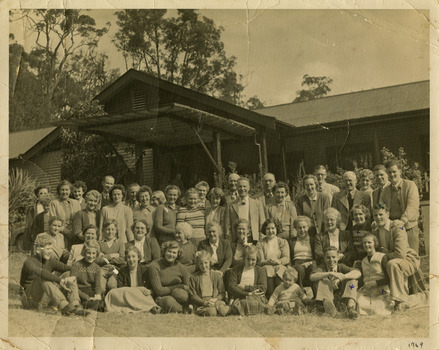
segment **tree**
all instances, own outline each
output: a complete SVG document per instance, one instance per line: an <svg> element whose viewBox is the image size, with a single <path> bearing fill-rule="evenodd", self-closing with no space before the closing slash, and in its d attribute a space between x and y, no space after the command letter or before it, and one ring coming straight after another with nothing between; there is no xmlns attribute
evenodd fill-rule
<svg viewBox="0 0 439 350"><path fill-rule="evenodd" d="M332 79L325 76L312 77L307 74L305 74L301 85L308 87L305 89L299 90L295 93L297 93L297 97L293 101L293 103L307 101L312 100L326 96L331 90L329 86L333 81Z"/></svg>
<svg viewBox="0 0 439 350"><path fill-rule="evenodd" d="M265 104L255 95L254 95L246 101L245 106L245 108L252 110L263 108L265 107Z"/></svg>
<svg viewBox="0 0 439 350"><path fill-rule="evenodd" d="M240 82L241 78L234 70L236 63L236 57L227 57L221 39L221 34L224 29L215 25L214 21L204 16L199 15L196 10L178 10L176 17L165 17L167 10L124 10L117 13L119 29L113 41L117 49L122 52L127 68L132 68L143 71L176 84L222 99L229 102L239 104L243 87Z"/></svg>

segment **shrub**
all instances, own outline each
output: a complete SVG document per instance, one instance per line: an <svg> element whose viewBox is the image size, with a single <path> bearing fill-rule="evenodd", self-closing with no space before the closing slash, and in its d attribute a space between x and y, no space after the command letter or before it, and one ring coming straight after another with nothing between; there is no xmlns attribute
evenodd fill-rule
<svg viewBox="0 0 439 350"><path fill-rule="evenodd" d="M9 172L9 224L11 225L24 220L27 208L32 204L35 199L34 192L36 181L35 179L31 178L27 171L19 168L11 168Z"/></svg>

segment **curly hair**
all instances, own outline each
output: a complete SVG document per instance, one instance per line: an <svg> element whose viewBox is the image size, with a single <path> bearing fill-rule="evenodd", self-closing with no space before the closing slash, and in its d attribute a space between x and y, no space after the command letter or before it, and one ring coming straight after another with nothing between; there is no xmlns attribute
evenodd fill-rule
<svg viewBox="0 0 439 350"><path fill-rule="evenodd" d="M175 185L168 185L165 189L164 194L165 192L165 196L167 195L170 190L177 190L178 196L178 198L181 194L181 191L179 187Z"/></svg>
<svg viewBox="0 0 439 350"><path fill-rule="evenodd" d="M273 223L275 226L276 230L276 234L280 234L278 233L282 232L282 225L280 221L276 219L270 218L263 223L263 224L261 228L262 233L267 234L265 233L266 231L267 225Z"/></svg>
<svg viewBox="0 0 439 350"><path fill-rule="evenodd" d="M309 228L313 226L312 222L310 218L306 216L298 216L298 217L294 219L293 223L293 227L297 230L297 226L299 222L306 222Z"/></svg>
<svg viewBox="0 0 439 350"><path fill-rule="evenodd" d="M145 233L149 233L151 229L151 227L147 222L146 220L142 219L135 219L131 227L131 229L134 233L134 229L136 225L136 224L140 222L140 223L144 224L145 227L147 232Z"/></svg>
<svg viewBox="0 0 439 350"><path fill-rule="evenodd" d="M167 250L172 249L178 249L178 254L176 260L176 261L179 260L180 257L182 253L181 244L174 240L172 241L166 241L162 243L161 248L161 255L163 258Z"/></svg>
<svg viewBox="0 0 439 350"><path fill-rule="evenodd" d="M73 183L72 187L75 188L82 188L82 189L84 193L87 192L87 187L85 182L83 181L77 181Z"/></svg>
<svg viewBox="0 0 439 350"><path fill-rule="evenodd" d="M136 195L136 200L140 202L140 194L145 193L145 192L149 193L151 199L152 195L152 189L148 186L145 185L140 187Z"/></svg>
<svg viewBox="0 0 439 350"><path fill-rule="evenodd" d="M97 255L99 255L101 251L100 246L97 240L91 240L86 242L85 242L82 249L81 254L83 256L85 256L87 250L90 249L96 249L97 253Z"/></svg>
<svg viewBox="0 0 439 350"><path fill-rule="evenodd" d="M289 196L289 189L288 185L284 182L280 181L276 183L273 187L273 193L275 193L277 189L282 188L284 188L287 196L288 194Z"/></svg>
<svg viewBox="0 0 439 350"><path fill-rule="evenodd" d="M302 185L305 186L305 181L309 179L313 179L316 186L317 186L319 182L318 181L316 176L312 174L308 174L304 176L302 180Z"/></svg>
<svg viewBox="0 0 439 350"><path fill-rule="evenodd" d="M68 185L71 192L72 190L72 185L70 181L66 180L63 180L59 182L57 186L57 194L60 195L60 190L62 186Z"/></svg>
<svg viewBox="0 0 439 350"><path fill-rule="evenodd" d="M353 206L350 211L350 216L353 221L354 217L353 216L354 210L358 209L362 211L362 212L365 216L366 221L369 221L371 215L369 209L363 205L359 204L357 204Z"/></svg>
<svg viewBox="0 0 439 350"><path fill-rule="evenodd" d="M323 215L325 219L330 215L334 215L336 219L337 225L337 227L338 229L341 222L341 215L339 211L337 209L333 208L328 208L324 211Z"/></svg>
<svg viewBox="0 0 439 350"><path fill-rule="evenodd" d="M127 194L125 187L121 184L115 184L109 192L109 196L112 201L113 201L113 192L116 190L120 190L122 193L122 200L124 200L126 196L126 192Z"/></svg>

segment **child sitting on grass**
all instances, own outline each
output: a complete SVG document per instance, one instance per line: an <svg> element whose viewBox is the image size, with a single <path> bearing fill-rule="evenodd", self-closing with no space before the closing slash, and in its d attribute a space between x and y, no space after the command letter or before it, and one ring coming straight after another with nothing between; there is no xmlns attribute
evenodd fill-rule
<svg viewBox="0 0 439 350"><path fill-rule="evenodd" d="M283 275L283 283L277 286L270 298L268 304L269 308L270 307L276 306L276 313L281 314L285 313L285 312L293 314L299 315L303 314L304 308L304 303L308 303L307 297L302 288L296 283L298 275L297 271L291 267L287 267Z"/></svg>
<svg viewBox="0 0 439 350"><path fill-rule="evenodd" d="M196 252L195 261L197 270L190 278L189 285L191 297L191 302L195 308L195 314L202 316L217 316L215 315L225 316L229 313L230 307L224 303L225 291L222 276L215 271L211 271L210 267L211 259L211 254L204 250Z"/></svg>
<svg viewBox="0 0 439 350"><path fill-rule="evenodd" d="M69 271L70 267L52 258L52 239L47 236L41 236L34 246L34 252L33 256L26 259L22 268L20 280L20 285L23 287L22 304L25 309L38 309L41 305L41 301L45 293L47 295L50 305L61 311L63 315L72 315L87 316L88 312L83 310L80 306L80 299L78 293L78 289L75 277L63 277L66 275L57 276L51 272L57 271L63 273Z"/></svg>
<svg viewBox="0 0 439 350"><path fill-rule="evenodd" d="M102 301L101 292L101 276L100 267L95 262L100 252L100 246L96 240L90 240L83 244L82 255L84 258L73 263L71 271L71 276L75 276L76 278L80 296L84 303L85 308L98 309L101 299Z"/></svg>
<svg viewBox="0 0 439 350"><path fill-rule="evenodd" d="M69 254L68 250L66 248L64 235L61 233L63 229L64 224L63 220L57 217L53 216L49 220L49 228L48 232L41 233L36 236L35 242L38 243L41 238L46 237L52 240L52 257L57 260L59 260L65 263L68 260Z"/></svg>

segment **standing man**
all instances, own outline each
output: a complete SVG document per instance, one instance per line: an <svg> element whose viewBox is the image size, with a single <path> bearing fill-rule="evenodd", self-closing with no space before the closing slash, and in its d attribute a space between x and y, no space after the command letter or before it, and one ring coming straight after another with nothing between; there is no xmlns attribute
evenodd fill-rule
<svg viewBox="0 0 439 350"><path fill-rule="evenodd" d="M316 177L318 181L318 186L317 190L320 192L325 193L329 196L330 201L332 201L333 195L338 192L340 192L340 190L337 186L330 184L326 182L327 172L327 168L323 165L317 165L314 169L314 174Z"/></svg>
<svg viewBox="0 0 439 350"><path fill-rule="evenodd" d="M372 193L372 208L374 208L380 204L380 200L381 194L384 188L390 185L390 184L386 170L386 167L382 164L380 164L375 166L373 170L376 181L377 185L378 183L378 188L374 189Z"/></svg>
<svg viewBox="0 0 439 350"><path fill-rule="evenodd" d="M103 207L108 205L112 203L111 199L109 195L110 190L113 188L114 184L115 181L113 176L109 175L108 175L103 178L102 184L103 190L101 194L102 196L100 207L99 209L103 208Z"/></svg>
<svg viewBox="0 0 439 350"><path fill-rule="evenodd" d="M371 196L367 193L360 191L356 189L357 179L356 174L351 171L346 171L343 176L343 181L345 186L344 190L333 195L332 203L332 207L336 209L340 212L342 220L340 224L340 230L351 230L352 226L352 221L350 211L354 205L363 205L371 211Z"/></svg>
<svg viewBox="0 0 439 350"><path fill-rule="evenodd" d="M238 198L237 185L238 179L241 177L236 173L230 173L228 176L228 190L226 193L226 203L228 204L233 202Z"/></svg>
<svg viewBox="0 0 439 350"><path fill-rule="evenodd" d="M407 233L409 246L419 255L419 232L418 223L420 202L418 188L414 182L406 179L401 179L402 166L400 162L396 160L392 160L385 165L390 182L390 186L385 187L381 193L380 202L384 204L389 208L390 216L390 220L398 220L402 221Z"/></svg>
<svg viewBox="0 0 439 350"><path fill-rule="evenodd" d="M253 199L249 197L250 186L249 179L242 177L240 177L237 183L238 198L233 202L227 205L225 216L225 225L226 227L225 238L231 239L232 242L237 242L238 237L234 223L239 219L246 219L249 223L250 233L253 241L259 241L261 227L265 220L265 215L260 201Z"/></svg>
<svg viewBox="0 0 439 350"><path fill-rule="evenodd" d="M137 183L133 183L129 185L128 190L128 197L126 201L126 205L132 209L133 211L138 208L139 208L140 204L137 200L137 194L140 189L140 185Z"/></svg>
<svg viewBox="0 0 439 350"><path fill-rule="evenodd" d="M263 193L256 198L261 202L266 217L268 217L268 206L275 203L274 192L273 194L273 189L276 183L275 176L275 175L271 173L267 173L263 176L262 181L263 189Z"/></svg>

